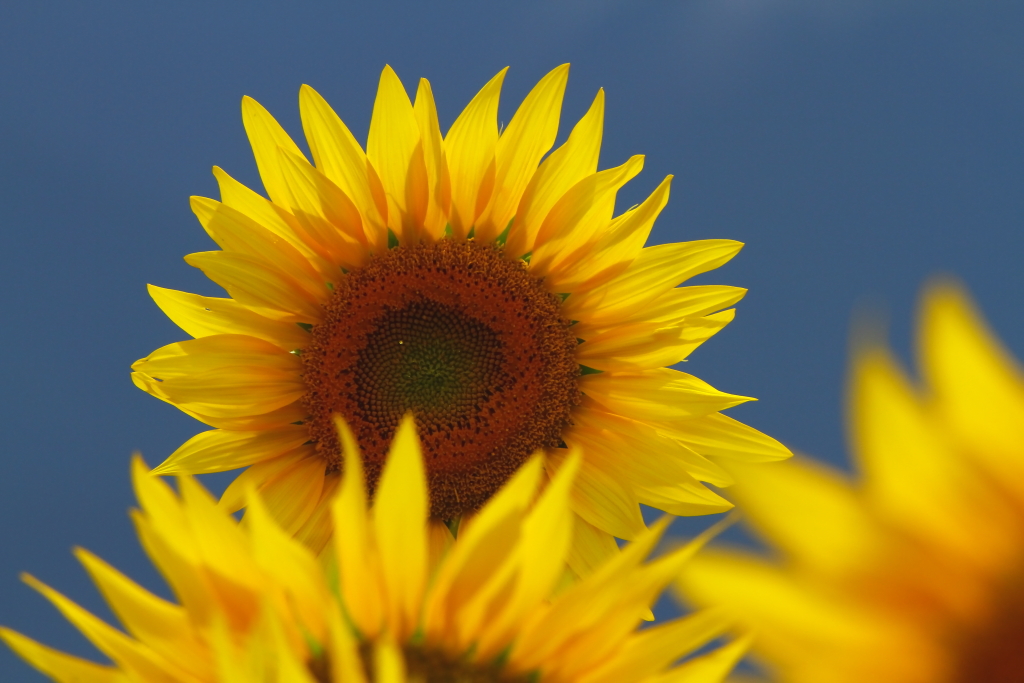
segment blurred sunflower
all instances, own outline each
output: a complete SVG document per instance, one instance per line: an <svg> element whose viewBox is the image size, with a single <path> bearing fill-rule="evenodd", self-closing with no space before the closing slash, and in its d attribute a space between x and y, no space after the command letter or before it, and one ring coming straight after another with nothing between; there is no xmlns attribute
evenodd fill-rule
<svg viewBox="0 0 1024 683"><path fill-rule="evenodd" d="M961 288L945 284L931 287L924 298L919 344L924 389L915 388L888 351L878 345L865 347L854 358L849 408L854 460L864 474L859 482L806 460L758 470L756 487L739 481L735 498L753 525L777 549L781 564L741 552L709 551L689 565L678 585L685 597L699 604L730 606L757 635L754 653L781 682L1002 683L1024 680L1024 377L1019 366L992 335Z"/></svg>
<svg viewBox="0 0 1024 683"><path fill-rule="evenodd" d="M547 468L556 470L569 446L582 446L586 455L571 497L578 516L573 566L581 572L616 549L612 536L632 540L644 531L638 502L681 515L716 513L731 505L702 484L728 485L731 479L710 457L767 460L789 456L781 444L717 412L750 399L723 393L689 374L669 369L729 322L745 289L725 286L676 287L684 280L723 264L741 249L737 241L713 240L643 247L654 221L668 200L670 176L640 205L614 217L615 194L643 165L640 155L615 168L597 172L604 108L602 91L563 145L545 157L556 137L568 65L547 74L531 91L502 133L497 126L498 96L505 70L483 86L442 139L429 83L421 80L413 103L393 70L383 69L364 152L338 116L310 86L300 89L300 112L314 167L266 110L248 97L242 103L243 120L269 201L215 168L222 201L193 197L192 208L220 250L185 257L231 295L227 300L150 287L155 302L194 339L163 347L133 365L135 385L217 429L194 436L156 469L159 474L197 474L251 466L225 494L225 507L239 509L245 485L255 485L284 529L314 543L329 538L328 502L337 485L342 460L331 416L339 414L350 424L364 455L368 487L373 492L400 416L413 410L426 452L432 519L449 522L478 509L536 450L548 449Z"/></svg>
<svg viewBox="0 0 1024 683"><path fill-rule="evenodd" d="M331 509L337 528L331 569L273 521L257 493L250 498L247 520L241 525L188 476L179 479L180 497L136 459L132 474L142 510L132 511L141 542L180 602L168 602L150 593L84 549L75 551L128 633L115 629L32 577L25 579L53 603L113 664L106 667L53 650L6 628L0 636L35 667L61 683L349 683L450 682L717 683L731 668L746 646L741 640L678 665L680 658L723 632L727 624L719 611L708 611L647 629L636 630L648 607L694 551L694 546L681 548L647 564L644 560L666 526L660 522L588 578L567 587L563 582L574 520L568 501L580 461L575 451L537 498L544 475L540 457L530 459L450 544L430 527L427 477L412 419L400 425L378 485L374 506L368 512L362 467L351 434L344 429L346 476Z"/></svg>

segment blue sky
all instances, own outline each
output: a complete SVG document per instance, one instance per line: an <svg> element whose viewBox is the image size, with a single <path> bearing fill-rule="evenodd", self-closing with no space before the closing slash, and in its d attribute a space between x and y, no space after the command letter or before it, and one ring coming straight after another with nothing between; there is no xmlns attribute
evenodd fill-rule
<svg viewBox="0 0 1024 683"><path fill-rule="evenodd" d="M1024 128L1024 5L994 2L715 0L509 3L262 3L3 3L0 7L0 393L0 622L78 654L92 651L45 602L16 579L26 569L92 608L107 613L68 549L80 543L153 588L161 583L139 550L125 512L132 505L127 460L136 448L154 465L196 431L199 424L131 386L129 363L182 336L147 297L145 283L215 294L217 289L180 258L212 246L187 207L189 194L215 196L214 163L257 188L257 176L240 121L239 98L252 95L298 135L298 86L308 82L321 92L362 139L366 132L379 70L389 62L411 89L420 75L431 79L444 128L481 85L502 67L510 66L500 115L505 121L534 82L556 64L572 62L562 138L601 86L608 94L602 166L616 165L635 153L647 154L646 169L622 194L622 208L647 195L666 173L676 174L671 200L651 236L655 242L711 238L735 238L748 244L734 262L700 280L750 288L733 324L691 357L686 369L724 390L761 399L732 413L802 451L843 464L842 392L850 321L855 308L883 311L899 353L909 354L914 306L922 282L935 273L955 273L967 283L1009 348L1024 356ZM5 681L43 680L2 649L0 667Z"/></svg>

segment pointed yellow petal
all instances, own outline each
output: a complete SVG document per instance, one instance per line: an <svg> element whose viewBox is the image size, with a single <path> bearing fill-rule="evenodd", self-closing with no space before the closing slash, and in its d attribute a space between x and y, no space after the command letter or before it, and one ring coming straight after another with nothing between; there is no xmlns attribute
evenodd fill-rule
<svg viewBox="0 0 1024 683"><path fill-rule="evenodd" d="M265 108L247 95L242 100L242 117L244 126L253 150L259 172L270 199L276 203L290 208L288 201L288 191L281 170L278 158L278 148L282 147L292 153L301 156L301 151L280 125Z"/></svg>
<svg viewBox="0 0 1024 683"><path fill-rule="evenodd" d="M581 578L590 575L596 569L618 553L618 547L612 535L596 527L577 515L573 525L573 539L570 553L567 558L567 562L575 574Z"/></svg>
<svg viewBox="0 0 1024 683"><path fill-rule="evenodd" d="M451 200L450 221L454 238L465 239L490 198L493 187L495 170L494 152L498 141L497 114L500 91L507 67L487 83L466 107L453 124L444 140L451 182Z"/></svg>
<svg viewBox="0 0 1024 683"><path fill-rule="evenodd" d="M447 160L445 153L432 91L429 82L421 78L413 107L419 129L420 137L422 142L424 163L427 175L428 195L428 204L423 210L423 225L426 235L431 239L440 239L443 235L448 219L451 197L451 191Z"/></svg>
<svg viewBox="0 0 1024 683"><path fill-rule="evenodd" d="M752 523L790 557L800 564L812 567L814 571L829 573L845 572L867 560L877 551L874 523L850 483L838 473L808 460L790 460L789 462L739 466L730 467L738 482L731 491ZM814 515L808 515L807 510L814 510Z"/></svg>
<svg viewBox="0 0 1024 683"><path fill-rule="evenodd" d="M306 392L300 376L301 364L296 356L283 352L280 348L258 339L242 335L217 335L172 344L157 350L132 365L137 374L133 378L145 390L182 408L206 415L234 417L267 413L285 407L300 398Z"/></svg>
<svg viewBox="0 0 1024 683"><path fill-rule="evenodd" d="M335 550L339 568L339 592L347 612L364 637L374 637L381 630L386 597L383 592L368 520L365 481L358 447L349 429L341 418L336 418L336 424L342 446L345 466L340 490L332 506Z"/></svg>
<svg viewBox="0 0 1024 683"><path fill-rule="evenodd" d="M5 627L0 627L0 637L13 651L38 670L59 683L128 683L123 673L114 668L93 663L50 648Z"/></svg>
<svg viewBox="0 0 1024 683"><path fill-rule="evenodd" d="M300 110L304 131L317 167L323 173L355 203L362 217L365 232L371 249L379 250L387 246L386 230L387 210L386 203L379 205L372 188L374 182L380 182L375 176L372 181L369 175L373 172L360 145L342 121L321 96L311 86L303 85L300 91Z"/></svg>
<svg viewBox="0 0 1024 683"><path fill-rule="evenodd" d="M610 223L606 229L598 230L588 243L580 247L564 258L548 276L549 288L559 292L587 291L604 284L625 271L641 251L659 214L667 203L672 176L667 176L663 181L641 205L626 212Z"/></svg>
<svg viewBox="0 0 1024 683"><path fill-rule="evenodd" d="M577 292L563 303L563 314L573 319L589 322L594 325L609 323L628 317L686 279L718 267L733 258L742 247L742 243L729 240L704 240L691 242L659 245L645 248L622 274L606 284L587 292Z"/></svg>
<svg viewBox="0 0 1024 683"><path fill-rule="evenodd" d="M239 254L214 251L189 254L185 259L186 263L203 271L206 276L225 289L232 298L259 314L272 319L290 322L318 323L323 313L317 301L309 296L297 282L263 261Z"/></svg>
<svg viewBox="0 0 1024 683"><path fill-rule="evenodd" d="M427 524L429 505L425 470L412 416L407 415L397 429L375 494L373 517L389 599L393 613L391 623L392 634L404 639L416 629L427 576Z"/></svg>
<svg viewBox="0 0 1024 683"><path fill-rule="evenodd" d="M331 181L302 157L288 152L280 147L278 161L289 195L289 202L296 220L310 237L310 241L322 257L335 266L335 278L338 266L352 268L363 264L367 255L368 245L360 214L353 202Z"/></svg>
<svg viewBox="0 0 1024 683"><path fill-rule="evenodd" d="M210 673L210 663L203 645L194 635L188 615L182 607L166 601L150 593L102 560L86 550L76 547L75 555L83 565L118 619L134 637L161 655L173 660L197 678L207 678Z"/></svg>
<svg viewBox="0 0 1024 683"><path fill-rule="evenodd" d="M267 266L277 270L298 284L309 297L320 302L326 301L330 293L322 279L306 257L288 242L235 209L209 198L193 196L190 201L191 208L209 235L224 251L244 255L263 262Z"/></svg>
<svg viewBox="0 0 1024 683"><path fill-rule="evenodd" d="M923 373L936 394L935 404L944 422L963 444L997 477L1024 494L1024 460L1020 456L1020 444L1024 442L1024 374L1021 367L989 328L964 291L956 285L947 283L933 286L925 292L919 344Z"/></svg>
<svg viewBox="0 0 1024 683"><path fill-rule="evenodd" d="M297 626L311 638L319 642L326 640L328 626L324 614L324 606L330 599L323 573L314 555L275 522L272 511L267 508L260 495L253 492L248 499L246 521L254 560L265 574L272 578L274 583L287 591L289 608L293 610L298 620Z"/></svg>
<svg viewBox="0 0 1024 683"><path fill-rule="evenodd" d="M679 440L703 455L724 458L746 462L769 462L788 458L792 456L791 451L778 441L754 429L720 413L713 413L703 416L666 422L659 421L654 425L657 430Z"/></svg>
<svg viewBox="0 0 1024 683"><path fill-rule="evenodd" d="M746 654L753 640L752 636L745 636L711 652L688 660L683 664L647 682L649 683L723 683L742 657Z"/></svg>
<svg viewBox="0 0 1024 683"><path fill-rule="evenodd" d="M188 440L154 470L154 474L196 474L225 471L271 459L297 448L309 439L308 429L300 425L290 425L286 428L263 431L240 431L214 430L200 433Z"/></svg>
<svg viewBox="0 0 1024 683"><path fill-rule="evenodd" d="M518 573L514 589L505 600L504 610L496 614L492 611L478 635L476 656L486 658L497 654L514 640L518 626L523 617L533 611L549 597L562 574L572 538L572 526L574 514L570 511L570 492L582 458L578 450L572 450L522 524L522 533L517 552Z"/></svg>
<svg viewBox="0 0 1024 683"><path fill-rule="evenodd" d="M943 435L939 424L915 395L909 381L886 351L874 349L861 352L856 359L852 375L850 408L854 449L864 470L866 489L879 511L916 535L946 546L948 552L970 555L971 549L978 544L979 520L986 518L976 506L958 505L964 490L970 490L971 480L948 438ZM907 488L906 481L915 481L915 486Z"/></svg>
<svg viewBox="0 0 1024 683"><path fill-rule="evenodd" d="M306 546L315 554L319 554L327 545L333 533L333 525L331 517L331 504L340 483L340 478L338 473L325 475L323 487L319 501L307 520L295 534L295 538Z"/></svg>
<svg viewBox="0 0 1024 683"><path fill-rule="evenodd" d="M689 617L649 628L631 636L614 659L606 665L580 679L582 683L617 683L627 678L642 680L661 671L686 654L724 633L731 623L722 611L705 610Z"/></svg>
<svg viewBox="0 0 1024 683"><path fill-rule="evenodd" d="M637 499L626 483L618 481L603 470L584 459L576 476L571 498L571 505L574 512L598 528L626 540L633 539L646 528L642 519ZM559 454L549 456L550 469L555 473L562 466L567 456Z"/></svg>
<svg viewBox="0 0 1024 683"><path fill-rule="evenodd" d="M22 579L46 598L91 642L102 652L128 672L154 683L176 683L183 681L198 683L198 680L136 641L110 626L58 592L27 574L23 574Z"/></svg>
<svg viewBox="0 0 1024 683"><path fill-rule="evenodd" d="M478 221L476 237L482 241L497 238L512 219L525 189L544 155L551 149L557 135L561 107L570 65L563 64L545 75L529 93L499 138L495 150L495 189L487 209Z"/></svg>
<svg viewBox="0 0 1024 683"><path fill-rule="evenodd" d="M348 683L367 683L364 665L359 650L359 645L348 624L344 623L340 606L333 603L327 611L329 626L329 662L331 666L332 680Z"/></svg>
<svg viewBox="0 0 1024 683"><path fill-rule="evenodd" d="M410 240L415 236L412 230L411 220L407 218L411 208L409 200L411 196L426 197L426 173L419 129L412 104L404 87L392 68L386 65L380 78L367 140L367 157L376 169L389 200L389 207L388 226L398 235ZM414 178L420 187L410 187L410 183ZM419 147L419 155L414 154ZM411 168L414 163L419 168Z"/></svg>
<svg viewBox="0 0 1024 683"><path fill-rule="evenodd" d="M289 243L313 264L319 272L323 273L327 271L326 265L319 256L307 233L295 220L286 207L276 205L236 180L219 167L215 166L213 172L219 187L222 203L240 212L256 223Z"/></svg>
<svg viewBox="0 0 1024 683"><path fill-rule="evenodd" d="M233 513L245 507L246 498L250 489L261 492L268 483L292 468L302 461L314 457L315 453L314 447L306 445L272 459L259 462L247 468L234 479L227 487L222 494L218 505L228 513Z"/></svg>
<svg viewBox="0 0 1024 683"><path fill-rule="evenodd" d="M602 88L597 94L589 110L573 129L567 141L542 162L527 186L520 201L506 245L508 253L518 257L533 250L537 234L552 207L576 183L597 171L604 115L604 92Z"/></svg>
<svg viewBox="0 0 1024 683"><path fill-rule="evenodd" d="M659 368L636 373L601 373L585 375L579 381L581 391L612 412L642 421L694 417L718 411L744 402L751 399L720 392L701 380L689 374L667 368Z"/></svg>
<svg viewBox="0 0 1024 683"><path fill-rule="evenodd" d="M290 535L295 533L307 521L319 502L324 483L325 463L321 457L315 455L299 462L294 466L268 482L261 490L261 498L279 525Z"/></svg>
<svg viewBox="0 0 1024 683"><path fill-rule="evenodd" d="M731 309L702 318L690 319L673 326L663 326L659 323L633 323L611 327L588 336L577 352L577 358L582 365L607 372L635 372L673 365L684 360L698 347L734 319L735 309Z"/></svg>
<svg viewBox="0 0 1024 683"><path fill-rule="evenodd" d="M169 319L194 338L223 334L242 334L266 340L287 351L303 348L311 341L309 333L295 324L278 322L261 316L231 299L209 297L148 285L149 294Z"/></svg>
<svg viewBox="0 0 1024 683"><path fill-rule="evenodd" d="M616 192L643 169L643 155L635 155L620 166L595 173L581 180L566 192L551 209L544 221L537 236L533 256L530 261L531 273L536 269L538 276L552 272L566 260L576 255L576 249L585 246L599 231L606 229L613 214Z"/></svg>

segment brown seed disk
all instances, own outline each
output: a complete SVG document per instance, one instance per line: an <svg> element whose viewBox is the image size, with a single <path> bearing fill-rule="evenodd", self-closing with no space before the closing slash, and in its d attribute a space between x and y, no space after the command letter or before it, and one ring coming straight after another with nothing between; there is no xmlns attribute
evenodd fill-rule
<svg viewBox="0 0 1024 683"><path fill-rule="evenodd" d="M369 490L374 488L397 425L406 411L414 414L424 452L434 519L452 519L481 506L536 449L558 445L573 406L578 403L576 342L560 312L560 301L518 261L507 260L496 247L444 239L434 244L394 248L344 277L325 306L324 322L312 328L312 343L302 353L310 434L331 470L340 469L340 450L331 415L343 415L360 443Z"/></svg>

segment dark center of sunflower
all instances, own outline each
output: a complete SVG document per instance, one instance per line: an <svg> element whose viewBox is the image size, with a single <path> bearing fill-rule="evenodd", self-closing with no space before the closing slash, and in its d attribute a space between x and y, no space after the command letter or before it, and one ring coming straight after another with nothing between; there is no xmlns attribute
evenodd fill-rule
<svg viewBox="0 0 1024 683"><path fill-rule="evenodd" d="M994 598L988 612L980 623L969 629L959 639L952 650L959 653L956 672L952 679L955 683L1009 683L1024 682L1024 573L1017 573L1001 584L993 592Z"/></svg>
<svg viewBox="0 0 1024 683"><path fill-rule="evenodd" d="M469 242L441 241L436 244L394 248L344 277L325 307L324 322L312 328L312 342L302 354L310 434L332 471L341 468L340 449L331 416L342 415L352 429L361 447L369 489L373 490L398 423L409 410L415 416L427 468L433 518L452 519L477 508L495 492L534 450L558 445L573 406L578 402L576 342L560 312L560 300L528 273L523 263L506 259L498 248Z"/></svg>

